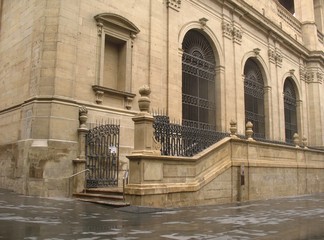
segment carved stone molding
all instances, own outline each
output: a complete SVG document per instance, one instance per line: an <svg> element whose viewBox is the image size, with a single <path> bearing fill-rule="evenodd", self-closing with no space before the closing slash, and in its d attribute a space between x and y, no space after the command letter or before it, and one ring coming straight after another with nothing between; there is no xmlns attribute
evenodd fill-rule
<svg viewBox="0 0 324 240"><path fill-rule="evenodd" d="M176 11L179 11L181 7L181 0L167 0L167 7L172 9Z"/></svg>
<svg viewBox="0 0 324 240"><path fill-rule="evenodd" d="M323 73L322 73L318 71L317 74L317 81L320 83L324 82L323 81Z"/></svg>
<svg viewBox="0 0 324 240"><path fill-rule="evenodd" d="M283 67L282 66L283 57L281 51L278 49L276 49L275 57L276 61L276 65L279 67Z"/></svg>
<svg viewBox="0 0 324 240"><path fill-rule="evenodd" d="M96 97L96 103L98 104L102 104L103 100L102 97L103 99L104 92L102 91L97 90L95 93Z"/></svg>
<svg viewBox="0 0 324 240"><path fill-rule="evenodd" d="M306 66L304 64L300 64L299 69L300 79L301 81L305 81L306 71Z"/></svg>
<svg viewBox="0 0 324 240"><path fill-rule="evenodd" d="M299 68L300 80L304 81L307 83L323 83L324 76L324 72L319 67L315 66L311 66L305 63L306 62L301 62Z"/></svg>
<svg viewBox="0 0 324 240"><path fill-rule="evenodd" d="M101 36L102 34L103 28L103 24L99 22L97 24L98 30L97 28L98 32L98 36Z"/></svg>
<svg viewBox="0 0 324 240"><path fill-rule="evenodd" d="M140 31L134 24L124 17L113 13L102 13L95 16L94 17L97 23L98 31L98 36L101 36L106 29L112 30L110 26L114 26L114 28L118 29L119 33L123 32L127 32L128 33L130 38L134 40L136 36Z"/></svg>
<svg viewBox="0 0 324 240"><path fill-rule="evenodd" d="M275 49L271 49L269 48L268 52L268 56L271 63L275 64L276 62L276 54Z"/></svg>
<svg viewBox="0 0 324 240"><path fill-rule="evenodd" d="M131 47L132 49L134 45L134 41L137 37L138 36L134 33L131 33L130 35L131 43Z"/></svg>
<svg viewBox="0 0 324 240"><path fill-rule="evenodd" d="M241 26L232 22L229 22L225 20L223 20L222 25L223 36L231 40L233 39L233 43L234 42L238 44L241 44L242 40L242 31Z"/></svg>
<svg viewBox="0 0 324 240"><path fill-rule="evenodd" d="M305 76L305 80L308 84L309 83L315 82L315 72L307 71L306 70Z"/></svg>
<svg viewBox="0 0 324 240"><path fill-rule="evenodd" d="M259 48L255 48L254 50L253 48L253 52L254 52L256 56L259 55L261 50Z"/></svg>
<svg viewBox="0 0 324 240"><path fill-rule="evenodd" d="M304 74L304 80L308 83L322 83L323 81L323 76L324 74L318 69L310 68L303 72ZM301 73L302 75L302 72Z"/></svg>
<svg viewBox="0 0 324 240"><path fill-rule="evenodd" d="M120 91L118 90L105 87L96 85L93 85L92 88L94 90L96 97L96 103L98 104L102 104L103 102L103 96L106 94L112 96L112 95L118 98L123 99L124 105L126 109L130 110L132 106L132 102L136 94L131 93L123 91Z"/></svg>
<svg viewBox="0 0 324 240"><path fill-rule="evenodd" d="M233 33L233 27L232 23L231 23L224 21L222 23L223 36L229 39L232 39Z"/></svg>
<svg viewBox="0 0 324 240"><path fill-rule="evenodd" d="M201 28L203 31L207 23L208 19L204 18L200 18L199 21L201 25Z"/></svg>
<svg viewBox="0 0 324 240"><path fill-rule="evenodd" d="M276 66L281 67L282 67L282 65L283 57L281 52L278 48L272 49L274 48L269 48L268 51L268 56L271 63L276 64Z"/></svg>
<svg viewBox="0 0 324 240"><path fill-rule="evenodd" d="M236 43L241 44L242 40L242 33L241 29L240 29L235 26L234 25L233 32L233 41Z"/></svg>

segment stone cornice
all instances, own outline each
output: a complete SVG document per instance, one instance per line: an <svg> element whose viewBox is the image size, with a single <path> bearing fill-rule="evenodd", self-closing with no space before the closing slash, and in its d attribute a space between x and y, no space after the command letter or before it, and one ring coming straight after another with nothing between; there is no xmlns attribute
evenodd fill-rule
<svg viewBox="0 0 324 240"><path fill-rule="evenodd" d="M299 55L309 56L309 50L291 36L276 24L266 17L259 12L254 8L245 2L241 0L213 0L216 2L220 3L231 11L235 10L236 13L240 13L241 18L251 24L266 35L270 32L274 33L277 39L282 42L282 44L287 46L287 47L291 48Z"/></svg>
<svg viewBox="0 0 324 240"><path fill-rule="evenodd" d="M307 57L307 59L308 61L317 62L322 65L323 69L324 67L324 51L312 51L312 53L311 51Z"/></svg>
<svg viewBox="0 0 324 240"><path fill-rule="evenodd" d="M105 105L99 105L88 101L84 101L76 100L74 99L61 96L51 96L43 95L45 96L40 96L32 97L28 99L27 100L17 104L6 108L0 109L0 115L5 114L9 112L21 110L23 107L31 104L40 103L58 103L60 104L73 106L77 107L83 105L92 110L96 109L98 111L108 112L112 112L117 113L122 115L133 116L139 112L137 111L129 110L127 109L117 108Z"/></svg>

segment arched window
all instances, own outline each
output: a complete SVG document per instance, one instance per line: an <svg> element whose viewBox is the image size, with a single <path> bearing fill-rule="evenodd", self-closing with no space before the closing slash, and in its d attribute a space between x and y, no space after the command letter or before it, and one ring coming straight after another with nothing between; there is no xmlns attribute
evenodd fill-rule
<svg viewBox="0 0 324 240"><path fill-rule="evenodd" d="M261 71L255 61L251 59L248 59L245 65L244 70L245 79L244 82L244 89L245 111L245 118L246 122L250 121L253 125L254 136L257 138L265 138L265 127L264 104L264 84Z"/></svg>
<svg viewBox="0 0 324 240"><path fill-rule="evenodd" d="M194 30L190 30L186 34L182 44L182 47L184 51L182 59L182 112L183 124L199 128L210 129L215 129L215 62L214 53L207 39L200 33Z"/></svg>
<svg viewBox="0 0 324 240"><path fill-rule="evenodd" d="M288 78L285 80L284 89L284 105L285 125L285 131L286 141L289 142L293 142L293 135L298 132L297 131L297 124L296 103L296 97L294 85L292 79Z"/></svg>

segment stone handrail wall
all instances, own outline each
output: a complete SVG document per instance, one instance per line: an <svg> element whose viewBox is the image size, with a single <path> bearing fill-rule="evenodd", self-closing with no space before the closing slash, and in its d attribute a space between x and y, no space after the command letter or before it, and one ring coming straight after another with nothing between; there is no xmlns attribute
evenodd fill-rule
<svg viewBox="0 0 324 240"><path fill-rule="evenodd" d="M283 195L295 195L324 191L324 152L304 148L252 141L235 138L226 138L207 149L193 158L144 155L135 155L129 156L130 162L130 179L125 191L128 198L134 204L138 204L139 198L142 205L165 206L182 206L195 205L199 199L199 204L210 203L217 203L220 197L223 202L232 202L238 200L239 186L238 169L245 166L245 191L242 195L245 200L279 197ZM221 196L216 194L221 191L213 187L223 175L227 175L228 180L222 183L226 193ZM190 194L190 198L185 200L170 198L171 194L178 195ZM208 199L200 198L208 192L214 192L213 196ZM288 172L286 177L280 172ZM263 191L269 188L273 190ZM267 173L270 168L271 174ZM312 169L316 172L311 174ZM156 199L165 199L160 201Z"/></svg>
<svg viewBox="0 0 324 240"><path fill-rule="evenodd" d="M128 194L143 195L154 192L156 194L184 191L196 191L200 189L210 181L227 169L231 167L230 152L230 138L226 138L215 144L199 154L191 158L187 157L159 156L149 156L137 155L127 156L130 160L130 180L129 184L126 188L126 193Z"/></svg>
<svg viewBox="0 0 324 240"><path fill-rule="evenodd" d="M296 195L317 192L324 192L324 151L307 149L307 140L303 138L303 143L301 148L299 134L294 135L294 145L281 145L276 143L255 141L253 137L253 125L250 121L246 124L245 139L240 139L237 135L237 124L233 119L230 123L230 137L225 138L192 157L162 156L160 151L161 147L154 137L153 130L153 116L149 114L150 98L149 100L150 89L147 85L140 89L139 107L141 111L133 119L135 125L134 138L134 149L129 158L129 183L125 188L125 199L133 205L145 205L158 207L177 206L187 206L201 204L227 203L237 201Z"/></svg>

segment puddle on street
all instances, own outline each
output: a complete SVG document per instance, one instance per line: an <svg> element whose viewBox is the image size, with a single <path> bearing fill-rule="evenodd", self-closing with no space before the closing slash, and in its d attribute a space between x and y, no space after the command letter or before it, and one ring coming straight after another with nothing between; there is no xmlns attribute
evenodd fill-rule
<svg viewBox="0 0 324 240"><path fill-rule="evenodd" d="M115 208L68 199L28 197L16 194L10 191L0 189L0 239L12 240L23 239L33 240L42 239L52 240L79 239L95 240L106 239L120 240L143 239L174 239L178 240L201 239L215 239L219 240L242 239L314 239L324 239L324 194L262 201L256 201L237 204L231 204L211 206L201 206L186 208L169 209L135 207Z"/></svg>

